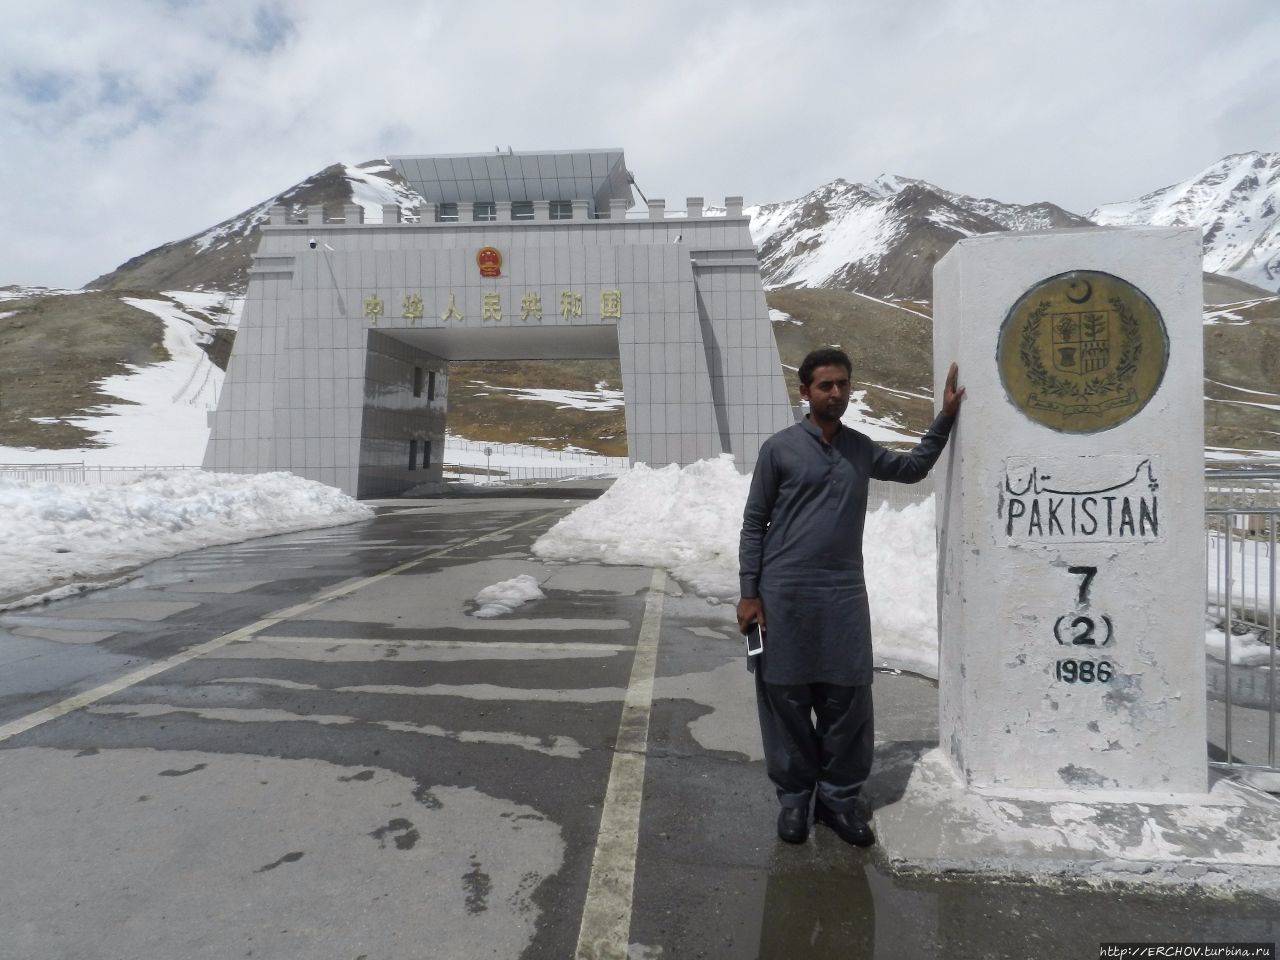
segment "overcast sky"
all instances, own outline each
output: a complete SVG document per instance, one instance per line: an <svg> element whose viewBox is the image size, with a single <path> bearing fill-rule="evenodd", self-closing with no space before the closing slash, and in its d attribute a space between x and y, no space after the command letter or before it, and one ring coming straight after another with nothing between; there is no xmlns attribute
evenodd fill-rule
<svg viewBox="0 0 1280 960"><path fill-rule="evenodd" d="M1187 178L1229 152L1280 150L1280 1L1262 0L845 0L841 2L496 2L337 2L333 0L0 0L0 282L76 287L161 243L186 237L259 202L336 161L356 162L396 154L621 146L643 192L679 205L689 195L743 194L749 204L794 198L836 177L865 182L884 172L922 178L955 191L1023 203L1046 199L1079 213Z"/></svg>

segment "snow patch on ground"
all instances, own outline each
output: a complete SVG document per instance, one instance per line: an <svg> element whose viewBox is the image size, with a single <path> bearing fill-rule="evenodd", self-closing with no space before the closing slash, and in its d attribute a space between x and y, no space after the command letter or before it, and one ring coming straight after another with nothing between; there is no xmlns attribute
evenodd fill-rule
<svg viewBox="0 0 1280 960"><path fill-rule="evenodd" d="M1275 657L1272 647L1261 638L1261 631L1254 630L1240 635L1233 634L1230 639L1231 649L1230 663L1237 666L1251 666L1270 665ZM1206 625L1205 637L1206 649L1212 658L1221 662L1226 662L1226 636L1224 630L1211 622Z"/></svg>
<svg viewBox="0 0 1280 960"><path fill-rule="evenodd" d="M31 484L0 480L0 598L39 594L67 581L87 580L201 547L241 541L261 536L350 523L373 518L373 510L331 487L281 472L249 476L193 471L151 475L121 486L84 486L60 484Z"/></svg>
<svg viewBox="0 0 1280 960"><path fill-rule="evenodd" d="M729 454L715 459L702 460L683 468L671 464L656 470L640 462L618 480L604 494L565 517L533 545L534 554L547 560L598 560L608 563L664 567L703 596L726 601L737 596L737 550L742 512L751 479L738 473Z"/></svg>
<svg viewBox="0 0 1280 960"><path fill-rule="evenodd" d="M841 419L842 423L853 428L879 443L908 443L913 445L919 441L921 435L909 431L891 417L876 418L866 402L867 390L859 390L851 393L849 404Z"/></svg>
<svg viewBox="0 0 1280 960"><path fill-rule="evenodd" d="M532 575L523 574L514 578L494 584L484 588L476 594L474 600L479 608L471 615L478 618L490 618L507 615L526 602L544 598L545 594L541 591L538 582Z"/></svg>
<svg viewBox="0 0 1280 960"><path fill-rule="evenodd" d="M201 464L209 434L206 412L214 407L225 375L198 344L208 340L217 327L185 311L184 305L203 312L220 305L237 317L238 309L224 293L196 294L183 292L183 307L161 299L122 297L123 302L152 314L164 322L164 346L171 359L156 364L128 366L128 372L105 378L97 383L103 392L124 402L97 406L87 415L67 421L94 433L103 447L45 450L30 448L0 447L0 463L61 463L80 462L96 466L188 466Z"/></svg>
<svg viewBox="0 0 1280 960"><path fill-rule="evenodd" d="M606 563L663 567L702 596L718 602L735 602L738 596L738 541L750 478L739 474L728 455L680 468L672 465L656 470L639 463L600 497L569 514L532 546L535 556L555 560L594 560ZM877 664L937 676L936 591L933 498L897 513L886 508L867 514L864 554Z"/></svg>
<svg viewBox="0 0 1280 960"><path fill-rule="evenodd" d="M392 172L394 168L388 162L360 166L344 164L344 176L351 185L353 202L363 207L365 223L383 223L383 205L397 205L403 210L407 208L419 208L426 202L417 192L403 184L393 182L378 174Z"/></svg>
<svg viewBox="0 0 1280 960"><path fill-rule="evenodd" d="M243 215L218 225L203 233L192 237L190 241L198 254L227 247L237 238L248 237L256 227L269 221L271 207L277 202L273 199L259 204Z"/></svg>
<svg viewBox="0 0 1280 960"><path fill-rule="evenodd" d="M494 392L506 393L520 399L554 403L558 409L577 409L593 412L600 412L618 408L624 405L624 391L611 389L601 384L591 391L538 388L520 388L495 386L483 381L471 380L470 385L483 388L486 393L477 393L476 396L487 395Z"/></svg>
<svg viewBox="0 0 1280 960"><path fill-rule="evenodd" d="M0 290L0 301L19 299L24 299L32 297L63 295L73 295L83 293L88 291L34 286L15 285Z"/></svg>

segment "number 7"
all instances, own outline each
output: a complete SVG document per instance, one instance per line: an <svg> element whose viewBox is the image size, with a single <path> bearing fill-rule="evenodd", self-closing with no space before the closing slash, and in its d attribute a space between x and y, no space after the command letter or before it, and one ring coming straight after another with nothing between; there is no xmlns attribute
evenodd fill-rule
<svg viewBox="0 0 1280 960"><path fill-rule="evenodd" d="M1073 566L1068 568L1068 573L1072 575L1083 576L1079 587L1077 605L1083 607L1088 605L1090 588L1098 568L1094 566Z"/></svg>

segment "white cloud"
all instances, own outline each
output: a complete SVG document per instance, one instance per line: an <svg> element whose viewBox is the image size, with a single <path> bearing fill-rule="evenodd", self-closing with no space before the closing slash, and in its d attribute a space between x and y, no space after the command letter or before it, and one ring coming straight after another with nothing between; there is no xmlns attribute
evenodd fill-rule
<svg viewBox="0 0 1280 960"><path fill-rule="evenodd" d="M358 161L395 153L622 145L645 193L679 203L686 195L744 194L750 203L791 198L837 176L863 181L886 171L925 178L951 189L1014 201L1052 200L1080 212L1182 179L1228 151L1280 148L1270 97L1280 44L1280 9L1270 0L1222 0L1209 9L1195 0L1059 0L1037 3L991 0L770 3L585 2L463 4L390 0L362 7L330 0L278 2L113 0L109 5L52 0L8 6L0 50L0 171L6 228L0 235L0 281L78 285L153 246L197 232L339 160Z"/></svg>

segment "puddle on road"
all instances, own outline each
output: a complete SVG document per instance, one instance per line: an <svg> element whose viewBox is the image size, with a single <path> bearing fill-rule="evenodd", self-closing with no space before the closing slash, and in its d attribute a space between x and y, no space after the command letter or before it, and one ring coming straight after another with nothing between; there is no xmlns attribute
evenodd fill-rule
<svg viewBox="0 0 1280 960"><path fill-rule="evenodd" d="M1142 893L1112 889L1067 889L990 880L886 876L868 856L854 854L862 863L776 865L767 879L763 905L750 903L751 917L743 916L743 928L759 927L758 947L740 942L741 955L767 960L788 960L802 955L807 960L911 960L915 958L1007 958L1048 960L1096 957L1101 942L1274 942L1280 934L1280 904L1259 897L1213 898L1201 895Z"/></svg>

